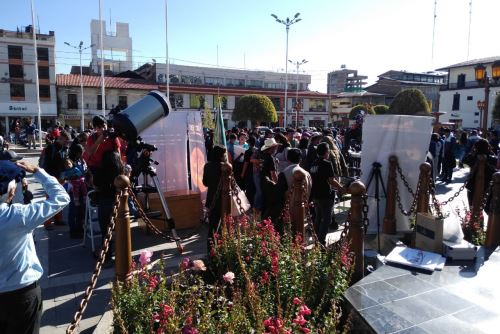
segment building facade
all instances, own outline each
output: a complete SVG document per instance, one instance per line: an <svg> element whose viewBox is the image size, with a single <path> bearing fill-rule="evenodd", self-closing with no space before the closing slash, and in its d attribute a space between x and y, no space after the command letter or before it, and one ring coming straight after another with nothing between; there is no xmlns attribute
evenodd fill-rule
<svg viewBox="0 0 500 334"><path fill-rule="evenodd" d="M239 125L231 119L232 113L237 101L241 96L251 94L260 94L268 96L274 104L278 114L278 123L283 127L283 119L284 91L243 87L219 87L203 85L170 84L170 99L172 107L178 110L198 110L202 113L205 108L213 110L216 106L219 97L222 106L224 122L228 128ZM166 86L146 80L118 77L105 77L107 113L117 106L131 105L152 90L166 91ZM297 115L296 110L291 109L287 116L289 124L295 125L297 117L299 126L305 126L326 127L329 122L329 99L327 94L308 91L300 91L298 95L302 103L302 107ZM59 111L59 117L67 124L78 127L80 123L81 115L80 76L69 74L57 74L57 95L60 102ZM100 102L100 76L83 76L84 90L84 115L86 125L93 116L102 114ZM288 97L288 105L295 105L296 95L289 92ZM244 122L239 126L250 126L249 122Z"/></svg>
<svg viewBox="0 0 500 334"><path fill-rule="evenodd" d="M358 71L354 70L346 69L345 65L342 65L340 70L329 72L327 76L327 94L336 94L344 92L359 92L363 90L363 86L367 84L366 83L367 76L358 75Z"/></svg>
<svg viewBox="0 0 500 334"><path fill-rule="evenodd" d="M129 35L129 27L128 23L117 22L115 26L115 31L106 31L106 21L102 19L103 31L103 47L104 67L105 73L117 73L132 70L132 39ZM91 20L91 46L92 44L91 52L92 58L90 67L94 73L101 73L100 33L100 20Z"/></svg>
<svg viewBox="0 0 500 334"><path fill-rule="evenodd" d="M402 90L412 88L421 90L426 97L431 107L431 112L437 112L439 109L439 98L440 89L446 85L447 77L445 73L437 73L433 72L423 73L400 71L395 71L391 70L378 76L378 79L376 83L370 86L366 87L366 91L373 93L384 94L386 97L385 104L390 105L395 96Z"/></svg>
<svg viewBox="0 0 500 334"><path fill-rule="evenodd" d="M36 33L38 59L35 59L35 51L33 41L33 30L30 25L14 31L0 29L0 134L5 135L9 133L11 124L17 119L22 120L29 117L34 118L38 116L35 66L38 66L40 106L43 127L54 121L57 116L56 81L55 68L55 35L52 30L47 34Z"/></svg>
<svg viewBox="0 0 500 334"><path fill-rule="evenodd" d="M488 128L492 125L494 121L492 113L496 96L500 94L500 85L499 78L493 79L493 65L496 64L500 67L500 56L495 57L472 60L448 66L440 69L448 72L448 84L440 90L440 111L444 114L439 118L444 121L456 123L458 127L471 128L477 128L481 126L481 121L482 113L478 106L478 101L485 101L485 91L484 84L475 80L475 68L479 65L483 65L491 79L490 86L488 112Z"/></svg>

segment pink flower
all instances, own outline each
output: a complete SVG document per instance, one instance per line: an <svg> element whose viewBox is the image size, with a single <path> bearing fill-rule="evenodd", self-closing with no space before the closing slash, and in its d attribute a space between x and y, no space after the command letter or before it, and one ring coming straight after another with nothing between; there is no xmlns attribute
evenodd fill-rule
<svg viewBox="0 0 500 334"><path fill-rule="evenodd" d="M153 254L151 251L147 250L143 250L142 252L141 250L139 261L140 262L142 267L146 266L151 260L151 258Z"/></svg>
<svg viewBox="0 0 500 334"><path fill-rule="evenodd" d="M294 297L293 302L295 305L301 305L302 303L302 302L298 297Z"/></svg>
<svg viewBox="0 0 500 334"><path fill-rule="evenodd" d="M196 271L206 271L206 268L204 263L203 260L195 260L192 262L193 270Z"/></svg>
<svg viewBox="0 0 500 334"><path fill-rule="evenodd" d="M300 329L303 333L307 334L310 333L310 330L307 328L304 327Z"/></svg>
<svg viewBox="0 0 500 334"><path fill-rule="evenodd" d="M185 270L189 268L190 266L190 259L186 257L182 259L180 267L181 267L181 270Z"/></svg>
<svg viewBox="0 0 500 334"><path fill-rule="evenodd" d="M305 305L301 305L303 306L300 306L299 310L299 314L302 315L309 315L311 314L311 310Z"/></svg>
<svg viewBox="0 0 500 334"><path fill-rule="evenodd" d="M261 277L261 281L264 285L265 284L269 282L269 275L267 271L264 271Z"/></svg>
<svg viewBox="0 0 500 334"><path fill-rule="evenodd" d="M293 319L293 323L297 324L298 325L302 326L307 323L307 320L301 315L297 315L295 319Z"/></svg>
<svg viewBox="0 0 500 334"><path fill-rule="evenodd" d="M227 273L223 275L223 277L224 281L230 284L233 284L234 282L234 280L235 276L233 272L227 272Z"/></svg>

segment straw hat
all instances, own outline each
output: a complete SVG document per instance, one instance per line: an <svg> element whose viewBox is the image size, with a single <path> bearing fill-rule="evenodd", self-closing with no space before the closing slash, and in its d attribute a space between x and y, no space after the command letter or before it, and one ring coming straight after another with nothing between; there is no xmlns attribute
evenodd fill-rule
<svg viewBox="0 0 500 334"><path fill-rule="evenodd" d="M261 151L264 151L268 149L282 144L277 143L275 139L273 138L267 138L264 143L265 144L261 147Z"/></svg>

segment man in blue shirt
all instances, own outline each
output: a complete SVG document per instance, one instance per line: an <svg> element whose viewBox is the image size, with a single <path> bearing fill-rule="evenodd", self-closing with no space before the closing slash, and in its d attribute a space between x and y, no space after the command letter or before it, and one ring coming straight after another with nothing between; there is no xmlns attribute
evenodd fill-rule
<svg viewBox="0 0 500 334"><path fill-rule="evenodd" d="M35 228L64 208L70 201L68 194L55 178L49 175L42 169L27 162L15 162L5 161L0 161L0 333L38 333L42 308L41 289L38 282L44 272L37 256L32 234ZM12 202L16 189L16 181L26 173L33 173L35 179L41 184L48 195L48 199L27 205Z"/></svg>

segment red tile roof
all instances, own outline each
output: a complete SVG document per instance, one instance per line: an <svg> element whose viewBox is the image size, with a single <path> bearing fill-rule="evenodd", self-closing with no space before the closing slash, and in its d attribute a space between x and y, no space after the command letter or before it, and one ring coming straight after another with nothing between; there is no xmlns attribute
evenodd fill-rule
<svg viewBox="0 0 500 334"><path fill-rule="evenodd" d="M128 78L114 77L105 77L105 87L108 88L127 89L150 90L158 90L158 85L145 80ZM66 74L57 74L56 79L56 84L59 86L74 87L72 86L79 87L80 85L80 75ZM101 87L101 76L93 76L83 75L83 87Z"/></svg>

